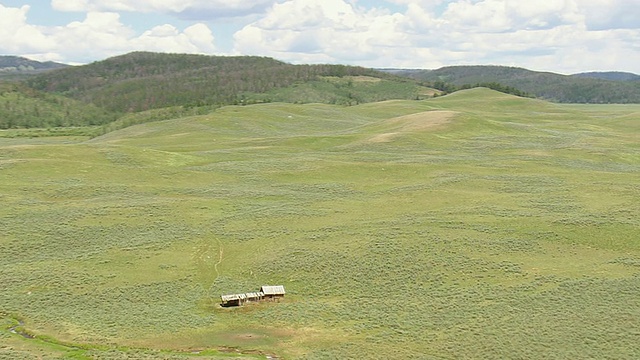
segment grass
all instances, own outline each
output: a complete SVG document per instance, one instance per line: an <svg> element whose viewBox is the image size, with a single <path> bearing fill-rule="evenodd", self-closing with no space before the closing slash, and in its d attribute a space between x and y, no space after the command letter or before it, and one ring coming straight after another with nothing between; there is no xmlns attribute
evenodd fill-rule
<svg viewBox="0 0 640 360"><path fill-rule="evenodd" d="M313 103L321 103L341 105L354 105L366 102L373 102L391 99L423 99L432 97L440 91L413 83L387 80L365 76L345 76L341 77L325 76L313 81L309 81L282 88L274 89L264 93L246 93L240 96L245 103L268 102Z"/></svg>
<svg viewBox="0 0 640 360"><path fill-rule="evenodd" d="M424 101L391 101L353 106L270 104L224 107L210 114L132 126L88 141L77 139L0 138L0 267L1 357L175 358L231 355L217 351L232 348L290 358L637 358L640 354L640 302L639 188L637 181L640 162L638 106L592 106L558 105L476 89ZM284 284L288 293L285 301L227 309L219 308L219 294L252 291L265 284ZM18 316L36 340L8 332ZM445 123L439 115L451 114Z"/></svg>

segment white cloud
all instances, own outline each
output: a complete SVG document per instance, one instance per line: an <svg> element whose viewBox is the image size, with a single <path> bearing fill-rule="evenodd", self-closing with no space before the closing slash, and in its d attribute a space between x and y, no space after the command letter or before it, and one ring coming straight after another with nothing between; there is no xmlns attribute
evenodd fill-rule
<svg viewBox="0 0 640 360"><path fill-rule="evenodd" d="M0 53L28 54L40 59L74 62L86 62L136 50L196 53L215 53L216 49L212 26L221 34L230 34L220 39L226 53L268 56L295 63L346 63L374 67L434 67L457 64L499 64L528 67L539 70L574 72L588 70L618 70L640 72L637 60L640 53L640 18L637 14L640 0L389 0L370 2L366 0L257 0L251 1L229 0L51 0L52 7L61 11L85 12L85 19L61 26L49 27L34 25L28 16L29 6L15 7L0 6ZM122 20L162 13L164 21L152 28L136 29ZM170 21L172 15L180 19L234 17L232 21L190 21L188 28L180 28ZM234 16L250 13L254 15L240 18ZM234 31L233 42L228 39Z"/></svg>
<svg viewBox="0 0 640 360"><path fill-rule="evenodd" d="M154 13L175 14L192 19L206 19L233 16L243 16L262 12L268 7L276 2L275 0L254 0L250 1L236 0L51 0L52 7L56 10L61 11L78 11L82 12L91 11L114 11L118 12L123 11L133 12Z"/></svg>
<svg viewBox="0 0 640 360"><path fill-rule="evenodd" d="M516 31L522 29L548 29L567 24L574 23L581 18L574 0L558 0L554 1L542 0L529 0L525 1L515 0L483 0L478 2L459 1L450 3L442 16L442 20L459 29L465 29L469 31L494 32L503 32Z"/></svg>
<svg viewBox="0 0 640 360"><path fill-rule="evenodd" d="M17 8L8 8L0 5L0 21L3 25L0 29L0 53L28 55L33 59L73 62L87 62L133 51L150 51L184 53L210 53L215 52L214 37L210 29L205 24L197 23L181 31L172 25L167 24L155 27L140 34L121 22L120 14L112 12L88 12L84 20L72 22L64 26L47 27L28 25L27 20L28 6Z"/></svg>
<svg viewBox="0 0 640 360"><path fill-rule="evenodd" d="M141 49L149 51L179 53L210 53L216 50L213 44L214 38L209 28L203 24L197 24L190 27L181 32L172 25L166 24L154 28L145 32L140 36L131 40L130 44L136 49Z"/></svg>
<svg viewBox="0 0 640 360"><path fill-rule="evenodd" d="M58 11L73 12L81 12L88 9L88 5L87 0L52 0L51 5L53 9Z"/></svg>
<svg viewBox="0 0 640 360"><path fill-rule="evenodd" d="M49 49L54 45L42 32L42 28L27 24L27 14L31 7L26 5L19 8L14 8L6 7L0 4L0 23L3 23L0 27L0 53L7 53L11 54L15 53L39 51L42 49Z"/></svg>
<svg viewBox="0 0 640 360"><path fill-rule="evenodd" d="M240 53L269 55L285 60L300 62L300 59L316 62L364 61L378 57L378 52L387 47L396 47L402 44L408 46L405 35L398 30L403 19L403 15L373 10L368 11L358 8L342 0L310 0L305 2L297 1L289 1L274 5L262 19L245 27L235 34L235 51Z"/></svg>
<svg viewBox="0 0 640 360"><path fill-rule="evenodd" d="M445 0L385 0L386 2L399 5L417 5L423 7L431 7L439 5L445 2Z"/></svg>
<svg viewBox="0 0 640 360"><path fill-rule="evenodd" d="M582 13L585 17L586 25L592 30L621 29L636 29L640 28L640 17L639 13L640 5L640 0L574 0L580 7Z"/></svg>
<svg viewBox="0 0 640 360"><path fill-rule="evenodd" d="M567 72L593 69L598 70L615 69L631 71L639 68L628 59L638 59L638 26L633 27L631 21L620 15L624 12L636 14L628 9L631 3L640 5L640 0L454 0L450 1L430 0L417 1L405 0L387 0L387 2L403 6L404 12L392 13L379 7L369 10L360 5L365 1L333 0L288 0L271 7L263 18L249 24L235 34L235 51L244 54L257 54L271 56L291 62L319 62L348 63L376 67L424 67L449 64L501 64ZM619 21L605 27L618 30L599 30L606 22Z"/></svg>

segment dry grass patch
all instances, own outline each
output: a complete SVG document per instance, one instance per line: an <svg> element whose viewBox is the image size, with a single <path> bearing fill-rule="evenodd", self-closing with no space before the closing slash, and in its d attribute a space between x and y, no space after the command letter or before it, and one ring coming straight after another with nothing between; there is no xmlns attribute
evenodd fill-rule
<svg viewBox="0 0 640 360"><path fill-rule="evenodd" d="M454 111L427 111L414 114L406 115L389 119L384 122L384 123L392 126L395 131L379 134L372 137L367 141L375 143L389 142L398 136L407 133L425 131L440 128L449 123L450 123L457 113Z"/></svg>
<svg viewBox="0 0 640 360"><path fill-rule="evenodd" d="M377 83L381 81L383 79L373 77L365 76L352 76L347 78L355 82L359 82L361 83L365 82L372 83Z"/></svg>
<svg viewBox="0 0 640 360"><path fill-rule="evenodd" d="M375 143L379 143L388 142L392 141L395 137L399 135L399 133L397 132L393 132L391 133L385 133L374 136L368 140L368 142Z"/></svg>

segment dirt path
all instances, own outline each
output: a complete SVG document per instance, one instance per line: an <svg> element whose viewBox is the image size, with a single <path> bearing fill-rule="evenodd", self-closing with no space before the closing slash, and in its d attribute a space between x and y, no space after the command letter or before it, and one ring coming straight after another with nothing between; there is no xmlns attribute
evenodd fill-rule
<svg viewBox="0 0 640 360"><path fill-rule="evenodd" d="M216 277L213 282L215 283L215 282L218 278L220 274L218 268L218 267L221 263L223 261L223 257L224 251L222 243L219 239L216 239L218 243L219 247L219 260L214 265L214 270L216 274Z"/></svg>

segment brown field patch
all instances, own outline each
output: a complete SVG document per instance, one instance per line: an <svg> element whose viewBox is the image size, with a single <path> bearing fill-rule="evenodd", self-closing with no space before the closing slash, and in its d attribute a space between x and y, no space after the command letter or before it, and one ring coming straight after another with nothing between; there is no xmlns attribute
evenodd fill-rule
<svg viewBox="0 0 640 360"><path fill-rule="evenodd" d="M400 133L394 132L391 133L385 133L373 136L367 141L371 142L376 143L388 142L390 141Z"/></svg>
<svg viewBox="0 0 640 360"><path fill-rule="evenodd" d="M382 79L374 77L366 76L350 76L348 78L355 82L365 82L376 83L382 81Z"/></svg>
<svg viewBox="0 0 640 360"><path fill-rule="evenodd" d="M451 122L457 112L451 111L428 111L419 113L402 116L386 120L385 123L393 126L393 131L376 135L368 139L368 142L379 143L392 141L396 137L406 133L431 130L443 127L445 125Z"/></svg>
<svg viewBox="0 0 640 360"><path fill-rule="evenodd" d="M449 123L456 113L453 111L429 111L425 112L417 113L389 119L388 122L392 124L398 124L402 126L402 130L407 131L425 130L443 125Z"/></svg>
<svg viewBox="0 0 640 360"><path fill-rule="evenodd" d="M423 96L432 97L437 94L439 95L443 94L441 93L443 92L435 89L428 89L428 90L421 91L419 95Z"/></svg>

